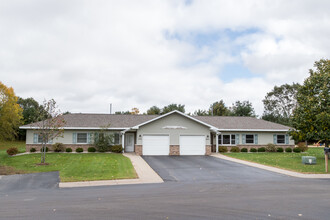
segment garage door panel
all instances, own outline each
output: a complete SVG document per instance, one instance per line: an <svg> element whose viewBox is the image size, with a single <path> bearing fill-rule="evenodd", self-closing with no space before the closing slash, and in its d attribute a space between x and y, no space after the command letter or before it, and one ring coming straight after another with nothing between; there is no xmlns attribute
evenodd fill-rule
<svg viewBox="0 0 330 220"><path fill-rule="evenodd" d="M143 138L143 155L169 155L169 136L161 135L144 135Z"/></svg>
<svg viewBox="0 0 330 220"><path fill-rule="evenodd" d="M205 155L205 136L180 136L180 155Z"/></svg>

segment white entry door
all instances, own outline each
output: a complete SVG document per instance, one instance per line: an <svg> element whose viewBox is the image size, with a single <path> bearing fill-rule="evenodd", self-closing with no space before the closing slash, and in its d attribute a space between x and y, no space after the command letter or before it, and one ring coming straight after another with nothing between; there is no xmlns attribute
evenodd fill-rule
<svg viewBox="0 0 330 220"><path fill-rule="evenodd" d="M169 155L169 136L167 135L144 135L143 138L143 148L142 146L143 155Z"/></svg>
<svg viewBox="0 0 330 220"><path fill-rule="evenodd" d="M205 136L180 136L180 155L205 155L205 141Z"/></svg>
<svg viewBox="0 0 330 220"><path fill-rule="evenodd" d="M134 134L132 133L126 133L125 136L125 152L134 152Z"/></svg>

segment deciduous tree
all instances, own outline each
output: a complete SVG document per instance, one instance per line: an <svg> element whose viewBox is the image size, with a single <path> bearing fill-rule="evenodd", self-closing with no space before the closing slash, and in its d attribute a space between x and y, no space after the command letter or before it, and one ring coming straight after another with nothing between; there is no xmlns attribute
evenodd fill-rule
<svg viewBox="0 0 330 220"><path fill-rule="evenodd" d="M293 85L286 84L279 86L275 86L271 92L267 93L263 101L264 107L264 111L262 119L286 125L290 125L290 118L293 112L297 105L297 100L296 95L300 85L296 83L291 84Z"/></svg>
<svg viewBox="0 0 330 220"><path fill-rule="evenodd" d="M212 104L211 105L209 109L209 114L215 116L226 116L230 115L230 112L228 108L226 107L224 102L222 101L224 100L221 100Z"/></svg>
<svg viewBox="0 0 330 220"><path fill-rule="evenodd" d="M41 163L43 164L45 163L46 145L49 141L54 139L57 137L61 136L63 132L63 126L65 125L65 121L59 109L58 108L54 99L51 99L47 101L45 100L43 103L43 110L45 111L40 112L40 116L41 118L45 118L46 119L35 123L36 129L35 131L39 136L42 140L42 146Z"/></svg>
<svg viewBox="0 0 330 220"><path fill-rule="evenodd" d="M154 106L150 107L147 111L147 115L159 115L161 113L161 109L160 108L156 106Z"/></svg>
<svg viewBox="0 0 330 220"><path fill-rule="evenodd" d="M243 116L256 117L255 111L253 107L251 102L247 101L236 101L232 106L230 109L230 115L235 116Z"/></svg>
<svg viewBox="0 0 330 220"><path fill-rule="evenodd" d="M330 64L330 60L321 59L321 60L314 63L315 70L310 69L310 76L305 80L303 85L299 89L297 95L297 100L298 104L296 109L294 111L292 118L292 126L296 129L291 132L291 134L294 138L298 140L319 140L324 141L327 147L329 146L330 132Z"/></svg>
<svg viewBox="0 0 330 220"><path fill-rule="evenodd" d="M177 104L170 104L166 106L165 105L161 112L161 114L165 114L172 111L177 110L183 113L185 113L185 105Z"/></svg>
<svg viewBox="0 0 330 220"><path fill-rule="evenodd" d="M0 83L0 140L12 140L16 137L18 128L22 123L22 109L17 103L18 98L15 95L14 91L12 87L6 87L1 81Z"/></svg>

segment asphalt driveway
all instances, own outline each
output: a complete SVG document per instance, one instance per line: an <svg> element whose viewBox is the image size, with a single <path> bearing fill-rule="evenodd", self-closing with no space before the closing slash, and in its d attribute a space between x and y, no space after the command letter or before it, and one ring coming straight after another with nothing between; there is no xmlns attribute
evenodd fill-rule
<svg viewBox="0 0 330 220"><path fill-rule="evenodd" d="M162 177L164 181L187 182L220 182L225 183L234 182L238 183L263 181L278 181L287 179L291 177L276 173L232 162L209 156L143 156L146 162Z"/></svg>

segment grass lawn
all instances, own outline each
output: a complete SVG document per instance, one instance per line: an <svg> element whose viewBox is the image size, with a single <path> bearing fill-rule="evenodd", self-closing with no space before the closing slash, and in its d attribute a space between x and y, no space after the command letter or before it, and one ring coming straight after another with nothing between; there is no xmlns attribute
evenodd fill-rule
<svg viewBox="0 0 330 220"><path fill-rule="evenodd" d="M258 163L275 167L282 168L288 170L304 173L325 173L325 161L323 147L319 148L309 148L307 152L299 153L225 153L224 155L235 158L239 159ZM306 165L302 164L301 160L302 156L315 156L317 164L315 165Z"/></svg>
<svg viewBox="0 0 330 220"><path fill-rule="evenodd" d="M21 147L14 143L10 143L6 145L6 143L0 143L0 168L0 172L6 172L10 174L15 173L31 173L40 172L59 171L61 182L81 181L104 180L137 178L137 176L129 158L125 157L120 154L98 153L79 154L67 153L46 153L46 162L50 164L46 166L41 166L35 165L41 162L40 161L41 154L37 153L19 156L11 157L7 155L6 150L8 147L17 146L21 151Z"/></svg>

